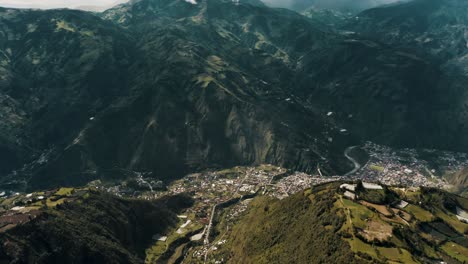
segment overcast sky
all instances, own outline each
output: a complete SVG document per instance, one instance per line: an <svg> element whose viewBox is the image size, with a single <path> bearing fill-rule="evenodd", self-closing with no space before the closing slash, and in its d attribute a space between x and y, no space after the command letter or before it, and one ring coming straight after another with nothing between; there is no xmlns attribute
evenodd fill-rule
<svg viewBox="0 0 468 264"><path fill-rule="evenodd" d="M6 7L25 8L73 8L81 6L110 6L124 2L127 0L0 0L0 6Z"/></svg>

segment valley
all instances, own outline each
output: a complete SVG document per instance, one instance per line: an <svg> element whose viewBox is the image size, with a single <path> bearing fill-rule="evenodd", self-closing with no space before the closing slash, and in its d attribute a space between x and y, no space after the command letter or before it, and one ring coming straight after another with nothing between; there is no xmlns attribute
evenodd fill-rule
<svg viewBox="0 0 468 264"><path fill-rule="evenodd" d="M456 264L468 262L468 2L464 0L347 1L295 0L287 3L287 8L273 8L279 3L256 0L133 0L96 13L72 9L20 9L0 7L0 263L212 263L280 263L439 263Z"/></svg>
<svg viewBox="0 0 468 264"><path fill-rule="evenodd" d="M263 165L256 167L236 167L229 169L191 174L164 187L161 183L148 181L143 176L133 183L123 182L118 185L96 181L91 183L85 188L62 188L58 190L26 194L13 194L1 199L3 209L0 218L2 224L1 233L5 235L31 222L39 221L42 215L61 211L81 201L89 199L99 193L110 193L122 199L135 199L152 203L171 197L184 196L190 197L193 202L189 203L172 216L173 221L170 227L149 234L144 255L147 263L224 263L234 261L229 250L234 250L239 224L245 225L245 218L254 217L259 213L251 214L260 206L274 207L274 203L285 203L299 197L308 197L313 200L326 194L331 196L324 201L331 202L339 217L332 221L343 221L339 226L333 227L344 242L349 243L348 254L356 254L358 260L365 261L390 259L398 261L419 263L418 258L412 252L407 240L395 228L423 229L435 238L423 237L429 240L428 248L437 247L434 251L423 251L424 258L446 259L448 255L462 261L464 254L459 252L465 247L468 228L466 221L467 200L429 187L437 187L444 179L439 179L440 183L428 176L425 182L414 182L414 187L403 185L392 187L380 183L391 177L399 177L391 182L408 182L414 179L414 175L401 173L408 167L417 172L418 167L410 164L399 173L390 174L394 168L389 166L389 174L370 174L366 178L366 165L354 174L346 176L322 176L290 171L286 169L270 165ZM382 151L386 149L370 143L362 148ZM437 195L448 195L451 199L434 200ZM444 205L447 201L455 202L453 206ZM433 203L444 202L443 208ZM327 224L323 224L327 230L333 230ZM368 163L374 162L370 153ZM445 224L452 226L447 232ZM443 163L448 154L438 162ZM462 247L457 251L451 251L456 247Z"/></svg>
<svg viewBox="0 0 468 264"><path fill-rule="evenodd" d="M409 218L400 218L398 206L407 206L407 200L420 196L420 188L432 188L451 189L450 184L442 177L446 169L457 169L467 165L466 155L462 153L438 152L427 150L418 151L409 149L395 151L387 147L368 142L363 146L355 146L348 149L346 157L352 158L356 163L363 162L359 166L342 176L311 174L296 172L271 165L263 165L255 167L236 167L229 169L190 174L162 188L159 182L154 187L167 190L153 191L143 181L137 187L124 182L116 185L100 182L93 182L91 186L119 196L150 200L172 195L189 194L194 200L194 205L183 212L179 217L179 227L163 234L157 234L154 244L147 251L147 263L162 261L191 263L215 262L212 257L218 258L218 251L232 237L231 230L237 221L251 208L250 203L253 199L267 199L282 200L302 192L310 187L336 183L364 181L364 188L370 188L370 192L384 190L378 185L393 186L391 190L403 194L406 200L394 201L392 209L388 209L384 197L372 196L361 201L370 210L383 211L382 216L390 222L410 225ZM349 187L345 184L340 198L341 208L346 208L345 212L354 212L355 208L347 209L345 199L355 199L355 187ZM356 253L361 251L355 248L364 242L357 238L350 245ZM450 217L452 223L456 219L454 211ZM400 256L405 259L411 255L407 252ZM413 206L418 205L417 201L413 200ZM381 253L371 253L374 257ZM387 217L396 218L389 221ZM431 153L430 160L427 153Z"/></svg>

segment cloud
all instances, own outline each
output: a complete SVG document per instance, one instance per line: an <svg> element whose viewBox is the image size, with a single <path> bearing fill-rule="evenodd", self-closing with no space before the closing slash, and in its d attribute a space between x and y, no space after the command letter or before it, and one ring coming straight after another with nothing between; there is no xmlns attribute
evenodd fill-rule
<svg viewBox="0 0 468 264"><path fill-rule="evenodd" d="M128 1L126 0L0 0L0 6L4 7L23 8L41 8L45 9L52 8L74 8L82 6L89 6L104 7L116 5Z"/></svg>

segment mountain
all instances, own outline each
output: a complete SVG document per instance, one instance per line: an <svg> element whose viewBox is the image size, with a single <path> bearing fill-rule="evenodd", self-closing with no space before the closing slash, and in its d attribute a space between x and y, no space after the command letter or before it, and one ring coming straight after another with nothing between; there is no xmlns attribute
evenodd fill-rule
<svg viewBox="0 0 468 264"><path fill-rule="evenodd" d="M114 177L127 171L149 171L162 178L172 178L188 171L210 166L225 166L238 164L270 162L304 170L314 170L317 162L327 155L329 143L322 134L326 120L315 111L291 100L291 85L286 85L293 74L289 64L289 51L295 56L298 41L283 42L282 35L299 30L306 30L300 37L312 40L326 34L310 26L309 22L300 16L289 11L276 11L257 5L215 1L193 5L183 1L140 1L111 9L102 15L107 21L89 13L67 10L38 11L3 9L2 28L5 36L2 47L4 57L2 91L7 107L2 111L11 117L2 121L2 153L6 158L1 170L8 175L5 181L13 186L31 188L85 183L91 179L108 175ZM286 19L292 21L274 32L267 32L272 39L258 40L257 31L264 30L261 22L252 23L254 29L243 28L241 23L249 23L254 12L262 12L277 24ZM226 21L230 15L238 17L239 22L234 25ZM254 49L255 45L268 51Z"/></svg>
<svg viewBox="0 0 468 264"><path fill-rule="evenodd" d="M93 263L227 263L462 263L467 260L468 236L468 199L433 188L392 186L358 181L339 181L324 183L324 178L286 170L275 166L263 165L257 168L243 167L193 174L174 182L163 192L144 191L140 186L129 183L114 188L119 195L142 195L139 199L118 197L110 194L96 181L84 188L62 188L0 198L0 261L7 263L47 263L54 262ZM310 186L310 177L323 183L302 190L304 186ZM225 184L229 180L240 184Z"/></svg>
<svg viewBox="0 0 468 264"><path fill-rule="evenodd" d="M322 9L311 7L300 13L317 23L321 23L333 29L338 29L347 23L348 19L352 18L353 16L349 14L344 14L344 13L332 10Z"/></svg>
<svg viewBox="0 0 468 264"><path fill-rule="evenodd" d="M444 186L445 180L457 188L453 192L466 194L465 154L468 147L467 60L467 6L464 0L417 0L372 8L357 14L360 6L346 14L310 6L301 14L287 9L271 8L258 0L135 0L98 13L75 10L23 10L0 7L0 263L72 263L395 263L462 263L468 261L468 199L433 188L383 185L377 181L426 186ZM435 177L454 169L442 180ZM365 5L378 4L367 0Z"/></svg>
<svg viewBox="0 0 468 264"><path fill-rule="evenodd" d="M364 11L353 21L348 24L344 29L356 32L361 36L398 49L405 50L401 56L409 56L417 60L423 60L426 65L430 63L434 64L434 72L425 76L432 84L420 86L420 91L412 97L409 93L406 98L425 112L410 117L414 119L418 119L418 123L427 130L435 132L438 136L434 135L432 141L438 141L440 137L450 137L452 142L446 141L438 148L449 148L458 144L461 150L465 148L466 140L464 136L467 131L467 95L464 88L468 80L468 51L467 46L468 40L466 33L468 22L467 12L468 6L467 1L451 0L436 1L432 0L416 0L411 2L376 8ZM419 119L419 115L425 115L425 120ZM420 133L423 137L432 134L428 133Z"/></svg>
<svg viewBox="0 0 468 264"><path fill-rule="evenodd" d="M466 197L467 195L468 197L468 168L461 169L463 170L445 174L445 178L447 179L448 183L452 185L453 187L452 191Z"/></svg>
<svg viewBox="0 0 468 264"><path fill-rule="evenodd" d="M468 242L467 236L468 224L463 222L456 217L457 212L468 209L468 200L439 190L429 189L396 188L383 186L381 190L361 188L355 191L359 198L352 200L345 197L351 192L345 190L349 185L337 182L316 186L281 200L260 196L250 201L246 212L237 217L233 227L228 229L224 226L235 207L227 208L221 215L219 231L213 241L221 241L210 255L210 260L224 260L224 263L414 263L433 263L443 261L447 263L462 263L466 261Z"/></svg>
<svg viewBox="0 0 468 264"><path fill-rule="evenodd" d="M330 10L337 11L345 13L352 13L354 14L367 9L373 8L378 6L401 2L406 0L398 1L400 0L292 0L288 1L270 0L263 0L267 4L276 7L280 7L289 8L296 11L301 12L308 9L313 8L324 10Z"/></svg>
<svg viewBox="0 0 468 264"><path fill-rule="evenodd" d="M468 16L466 12L468 5L467 1L451 0L415 0L410 2L401 4L376 8L362 12L349 27L368 37L379 40L393 46L405 48L410 45L416 46L420 49L432 54L444 61L459 60L459 66L463 66L463 62L468 51L466 47L467 39L466 33L468 21ZM461 70L466 73L467 68Z"/></svg>
<svg viewBox="0 0 468 264"><path fill-rule="evenodd" d="M152 236L175 227L178 221L176 213L191 205L191 199L184 196L165 197L152 201L144 201L124 199L94 190L82 189L61 188L61 189L12 197L1 201L0 261L4 263L121 263L142 263L145 257L145 250L152 240Z"/></svg>
<svg viewBox="0 0 468 264"><path fill-rule="evenodd" d="M115 1L114 3L106 5L81 5L74 8L75 9L83 10L87 11L96 12L102 12L106 10L114 7L118 5L129 1L125 0L118 0L120 1Z"/></svg>
<svg viewBox="0 0 468 264"><path fill-rule="evenodd" d="M342 154L346 147L367 140L398 147L403 146L465 150L467 145L463 98L465 75L443 68L444 62L431 52L419 52L412 44L395 46L383 39L367 35L363 29L357 34L339 30L286 9L273 9L256 0L237 2L218 0L199 1L195 4L180 0L142 0L126 3L98 14L72 10L28 10L0 9L1 49L0 77L1 115L7 117L0 120L0 167L2 187L18 189L35 189L84 184L96 178L107 179L149 173L155 178L168 181L193 171L247 164L269 163L311 173L319 165L327 176L347 172L352 165ZM442 27L444 33L450 28Z"/></svg>

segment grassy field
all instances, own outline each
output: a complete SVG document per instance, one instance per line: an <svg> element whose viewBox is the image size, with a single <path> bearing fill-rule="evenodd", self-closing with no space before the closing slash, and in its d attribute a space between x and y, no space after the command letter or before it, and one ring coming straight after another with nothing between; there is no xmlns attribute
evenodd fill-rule
<svg viewBox="0 0 468 264"><path fill-rule="evenodd" d="M370 164L372 165L369 165L369 169L380 172L383 172L385 168L374 164Z"/></svg>
<svg viewBox="0 0 468 264"><path fill-rule="evenodd" d="M65 202L65 198L62 198L55 201L51 200L51 198L48 198L46 201L46 205L50 208L54 207Z"/></svg>
<svg viewBox="0 0 468 264"><path fill-rule="evenodd" d="M447 242L441 247L443 251L449 255L450 256L460 261L461 262L468 262L468 248L462 246L458 244L456 244L452 242Z"/></svg>
<svg viewBox="0 0 468 264"><path fill-rule="evenodd" d="M364 201L360 201L361 204L368 207L373 208L380 213L385 216L389 217L393 215L393 213L388 210L386 206L382 205L378 205L374 204Z"/></svg>
<svg viewBox="0 0 468 264"><path fill-rule="evenodd" d="M346 207L350 210L351 215L351 219L354 226L359 228L364 229L367 227L367 220L371 219L376 217L376 214L363 205L358 204L346 199L343 199L344 203Z"/></svg>
<svg viewBox="0 0 468 264"><path fill-rule="evenodd" d="M406 207L403 210L412 215L418 220L422 222L429 222L434 220L434 215L428 211L425 210L417 206L411 204Z"/></svg>
<svg viewBox="0 0 468 264"><path fill-rule="evenodd" d="M377 250L380 256L384 257L386 258L388 262L403 263L418 263L413 259L411 255L408 251L404 249L392 248L378 247Z"/></svg>
<svg viewBox="0 0 468 264"><path fill-rule="evenodd" d="M345 239L350 245L353 252L362 252L367 254L373 257L374 258L378 259L378 255L375 249L370 245L364 242L358 238L355 237L350 239Z"/></svg>
<svg viewBox="0 0 468 264"><path fill-rule="evenodd" d="M55 195L62 196L66 196L71 195L74 190L74 188L60 188L55 194Z"/></svg>
<svg viewBox="0 0 468 264"><path fill-rule="evenodd" d="M449 215L445 213L439 209L437 209L436 212L436 216L442 219L447 223L457 230L458 232L462 233L462 234L468 230L468 224L466 224L457 219L455 215Z"/></svg>

